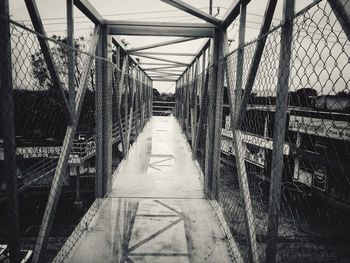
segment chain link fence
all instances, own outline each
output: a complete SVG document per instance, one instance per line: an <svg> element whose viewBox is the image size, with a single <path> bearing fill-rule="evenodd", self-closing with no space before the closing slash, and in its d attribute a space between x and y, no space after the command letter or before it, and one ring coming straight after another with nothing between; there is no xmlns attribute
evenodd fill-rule
<svg viewBox="0 0 350 263"><path fill-rule="evenodd" d="M208 68L200 75L189 83L177 82L176 114L186 136L192 145L196 159L204 174L204 187L209 198L213 198L218 202L235 242L235 260L243 262L252 261L269 262L269 256L275 254L277 262L349 262L350 232L348 223L350 218L350 165L350 87L350 42L329 2L324 0L315 2L296 13L290 23L291 51L285 51L283 36L287 23L272 28L266 36L266 43L255 79L241 126L234 133L237 116L231 116L244 97L248 74L259 39L244 44L243 49L244 60L238 60L237 56L241 49L237 49L218 62ZM225 71L224 91L221 110L222 118L214 120L221 125L220 145L221 153L219 160L220 172L206 171L213 156L206 157L210 151L208 141L210 116L215 115L209 105L210 96L207 90L219 85L218 73ZM191 132L191 93L198 102L197 111L196 133ZM280 201L276 196L276 176L280 175ZM242 84L237 86L238 70L242 68ZM271 243L277 242L277 252L269 250ZM281 83L287 83L289 90L281 91ZM278 152L283 156L279 161L274 155ZM282 64L290 58L290 65ZM275 230L278 235L275 239L272 234ZM283 108L283 101L287 102L287 108ZM274 222L276 212L279 218ZM283 143L277 144L280 137ZM283 74L287 69L289 76Z"/></svg>
<svg viewBox="0 0 350 263"><path fill-rule="evenodd" d="M10 148L16 152L16 171L8 171L12 174L17 174L17 182L12 185L18 188L19 210L21 217L19 228L21 257L39 258L45 262L52 261L55 257L55 262L63 262L70 251L84 231L100 206L105 195L112 189L115 172L151 115L151 80L132 61L122 49L114 45L110 60L93 55L98 47L99 29L95 29L89 39L83 37L75 39L73 49L67 46L67 39L58 36L46 37L14 21L0 18L9 22L12 70L6 71L2 66L0 74L10 74L13 88L14 118L15 144L5 146L8 141L2 130L0 136L0 168L5 169L6 149ZM45 42L50 51L53 64L65 97L68 101L69 93L68 53L72 50L74 55L74 90L75 104L70 106L75 110L76 121L69 122L62 101L62 97L50 71L41 42ZM8 257L7 243L12 236L8 231L8 218L0 216L0 244L3 244L0 257L0 262ZM2 212L11 211L5 206L7 201L5 175L0 173L0 208ZM6 124L6 103L2 103L0 109L3 117L2 126Z"/></svg>

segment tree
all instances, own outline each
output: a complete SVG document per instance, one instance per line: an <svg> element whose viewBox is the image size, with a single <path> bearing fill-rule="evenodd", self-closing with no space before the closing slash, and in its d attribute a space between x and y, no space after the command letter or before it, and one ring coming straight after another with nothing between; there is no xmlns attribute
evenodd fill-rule
<svg viewBox="0 0 350 263"><path fill-rule="evenodd" d="M57 89L54 88L50 75L48 71L46 62L41 51L37 51L30 55L31 69L32 77L35 79L33 87L29 87L25 90L18 90L15 94L16 126L16 130L21 132L21 136L29 140L35 138L35 129L40 129L43 138L54 138L61 144L65 134L67 123L60 103L58 99ZM67 72L68 53L67 40L68 39L53 35L52 38L59 43L55 43L51 49L52 56L57 67L58 73L65 87L68 87ZM90 86L92 91L88 89L86 92L79 121L78 130L83 130L92 131L94 126L94 118L90 117L94 115L94 95L93 91L94 69L90 68L91 82ZM87 44L84 36L74 40L75 66L75 80L77 86L81 76L81 51L86 49ZM68 96L68 92L66 89L66 96Z"/></svg>
<svg viewBox="0 0 350 263"><path fill-rule="evenodd" d="M312 107L313 105L313 100L316 96L317 98L317 92L315 89L309 88L302 88L294 92L290 92L290 105L294 106L305 107Z"/></svg>
<svg viewBox="0 0 350 263"><path fill-rule="evenodd" d="M47 67L46 62L43 56L43 54L40 50L31 55L31 64L33 77L37 80L39 85L38 89L47 89L54 93L53 85ZM67 42L67 38L62 38L56 35L52 35L52 39L63 44L56 44L51 48L51 52L55 63L56 63L58 72L62 77L67 73L68 51ZM84 50L86 47L86 41L84 37L74 39L74 43L75 57L77 57L80 50ZM79 76L79 71L78 60L76 59L76 69Z"/></svg>
<svg viewBox="0 0 350 263"><path fill-rule="evenodd" d="M160 94L158 90L154 88L153 89L153 96L156 97L160 97Z"/></svg>
<svg viewBox="0 0 350 263"><path fill-rule="evenodd" d="M347 92L344 90L339 92L335 95L338 97L346 98L346 97L350 98L350 91L348 92Z"/></svg>

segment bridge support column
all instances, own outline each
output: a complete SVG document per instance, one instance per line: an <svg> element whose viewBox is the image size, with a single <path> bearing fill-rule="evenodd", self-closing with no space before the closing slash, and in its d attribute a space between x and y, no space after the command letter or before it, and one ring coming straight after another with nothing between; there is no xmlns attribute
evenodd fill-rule
<svg viewBox="0 0 350 263"><path fill-rule="evenodd" d="M223 63L217 61L225 55L225 48L227 45L227 34L225 29L216 29L213 41L212 42L213 44L211 52L212 62L213 65L209 72L208 103L207 128L206 138L205 165L205 177L207 178L206 189L209 198L215 199L218 194L218 189L217 185L220 174L220 164L221 142L222 114L224 86L224 71L222 68Z"/></svg>
<svg viewBox="0 0 350 263"><path fill-rule="evenodd" d="M96 115L96 159L95 196L98 197L102 197L107 194L112 172L112 94L111 78L112 74L111 68L107 59L112 60L111 43L111 38L108 34L107 30L107 26L102 26L102 31L99 40L96 52L96 56L105 58L107 60L104 60L97 58L95 62L96 70L95 76L96 78L96 91L95 95Z"/></svg>
<svg viewBox="0 0 350 263"><path fill-rule="evenodd" d="M20 247L19 240L19 214L18 207L17 184L16 148L15 137L14 108L12 79L11 48L10 30L8 18L9 18L9 0L0 0L0 6L0 34L1 35L0 42L0 89L1 117L3 139L4 157L4 170L2 171L6 179L7 205L7 224L8 226L7 231L10 258L10 262L19 262L19 251Z"/></svg>
<svg viewBox="0 0 350 263"><path fill-rule="evenodd" d="M278 230L281 198L281 193L283 169L283 151L284 147L287 118L289 83L290 65L292 51L293 29L293 23L292 19L294 15L294 10L295 0L284 0L283 13L283 20L285 23L282 28L281 37L280 56L278 78L276 104L276 110L274 120L274 124L273 145L270 184L268 223L266 254L266 258L265 262L276 262Z"/></svg>

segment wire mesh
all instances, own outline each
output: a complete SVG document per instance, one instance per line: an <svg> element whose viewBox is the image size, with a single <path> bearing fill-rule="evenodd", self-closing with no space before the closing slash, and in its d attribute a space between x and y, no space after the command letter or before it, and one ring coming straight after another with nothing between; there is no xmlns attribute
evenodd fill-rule
<svg viewBox="0 0 350 263"><path fill-rule="evenodd" d="M204 186L208 197L212 196L209 180L217 179L218 196L216 197L238 249L234 260L245 262L251 260L252 255L261 262L266 260L266 246L272 242L277 241L276 262L346 262L350 260L349 250L350 230L347 223L350 218L349 144L350 112L349 66L350 50L349 40L328 0L315 2L294 15L292 20L291 51L283 53L282 36L285 25L282 24L270 30L266 37L266 42L242 124L237 130L232 122L231 112L235 113L243 95L258 39L243 45L244 61L237 61L237 55L240 49L234 51L220 61L207 68L196 80L199 88L196 97L200 102L200 93L206 88L201 85L204 75L209 90L219 84L211 81L215 73L225 65L227 70L223 101L221 125L221 140L220 173L208 174L204 172L206 168L205 160L210 160L212 156L206 158L208 113L208 94L197 107L197 137L198 145L195 155L204 175ZM189 102L186 93L195 91L192 83L178 81L177 86L177 117L184 131L189 135L186 123L191 123L187 111ZM277 203L279 217L277 239L273 240L271 233L276 227L267 231L273 217L273 203ZM276 199L271 186L273 173L281 176L280 196L281 200ZM288 90L285 96L279 88L280 82L287 82L280 73L288 70ZM242 66L242 86L236 86L238 66ZM274 153L278 148L284 158L273 161ZM282 62L290 55L290 67L283 66ZM287 110L283 109L281 102L276 100L287 101ZM286 122L274 117L286 114ZM283 143L276 145L277 137L282 138ZM284 164L280 172L277 168L280 163ZM249 203L253 208L249 212Z"/></svg>
<svg viewBox="0 0 350 263"><path fill-rule="evenodd" d="M53 261L63 262L82 234L100 206L105 195L97 196L95 190L105 188L107 193L112 189L115 172L124 156L124 146L129 147L135 140L149 118L151 103L143 103L150 97L151 83L147 77L136 76L128 66L122 71L122 61L130 59L124 54L119 54L120 58L119 62L94 56L94 33L90 39L78 38L74 41L74 61L75 105L77 121L71 124L67 121L57 87L53 83L46 61L39 44L39 39L47 42L65 95L68 99L68 72L67 68L69 48L66 44L66 39L58 36L47 37L39 34L9 19L10 31L14 109L17 174L20 214L25 219L20 221L21 253L28 252L28 256L33 257L39 256L43 262ZM5 178L0 172L0 204L2 211L6 211ZM0 243L4 244L8 243L7 232L7 219L1 216L0 223ZM102 163L110 163L110 167L105 167L107 176L96 179L99 172L97 156L102 156ZM3 134L1 133L0 164L3 170ZM112 53L118 56L116 48ZM42 246L42 250L37 249Z"/></svg>

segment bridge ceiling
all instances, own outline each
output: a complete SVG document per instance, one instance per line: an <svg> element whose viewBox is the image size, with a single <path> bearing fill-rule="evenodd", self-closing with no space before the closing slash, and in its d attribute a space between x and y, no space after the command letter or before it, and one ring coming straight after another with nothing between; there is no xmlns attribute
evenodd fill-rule
<svg viewBox="0 0 350 263"><path fill-rule="evenodd" d="M165 23L194 23L203 26L202 33L208 30L209 25L205 21L198 18L160 0L149 0L145 1L133 0L111 0L107 1L93 0L82 0L80 1L90 3L91 9L95 11L100 19L111 21L126 21L134 23L148 23L152 22L164 24ZM43 22L47 35L51 36L54 34L65 38L66 32L66 11L65 1L51 1L48 5L46 0L36 0ZM144 50L141 52L153 52L153 54L144 54L143 55L155 57L170 61L174 60L182 63L187 64L194 59L187 54L195 54L207 39L200 33L196 34L203 37L198 39L181 43ZM134 49L143 46L190 36L190 29L178 30L181 28L173 29L172 33L177 33L178 37L162 36L152 31L151 26L146 29L138 28L149 36L132 36L121 27L117 30L114 26L115 33L128 44L126 49ZM248 7L246 34L246 39L250 40L257 37L265 8L267 0L251 0ZM75 37L88 36L92 31L94 25L77 7L74 10L75 19L74 23L75 31ZM26 24L30 25L29 16L23 0L11 0L11 12L13 20L22 21ZM236 0L214 0L212 13L216 18L221 19L225 18L225 13ZM232 40L230 46L230 50L237 48L238 28L238 21L233 21L227 30L229 39ZM209 15L209 0L184 0L185 3ZM163 61L157 61L144 56L143 57L132 54L133 58L140 58L142 68L150 68L158 65L144 65L148 63L174 64ZM282 1L278 1L273 23L275 25L279 23L282 15ZM296 1L296 12L313 1L314 0L306 0L304 1ZM155 83L155 86L160 88L164 87L168 90L173 91L172 83L163 83ZM186 53L186 55L172 56L159 53ZM175 74L186 67L175 67L172 73ZM154 54L156 52L160 54Z"/></svg>

